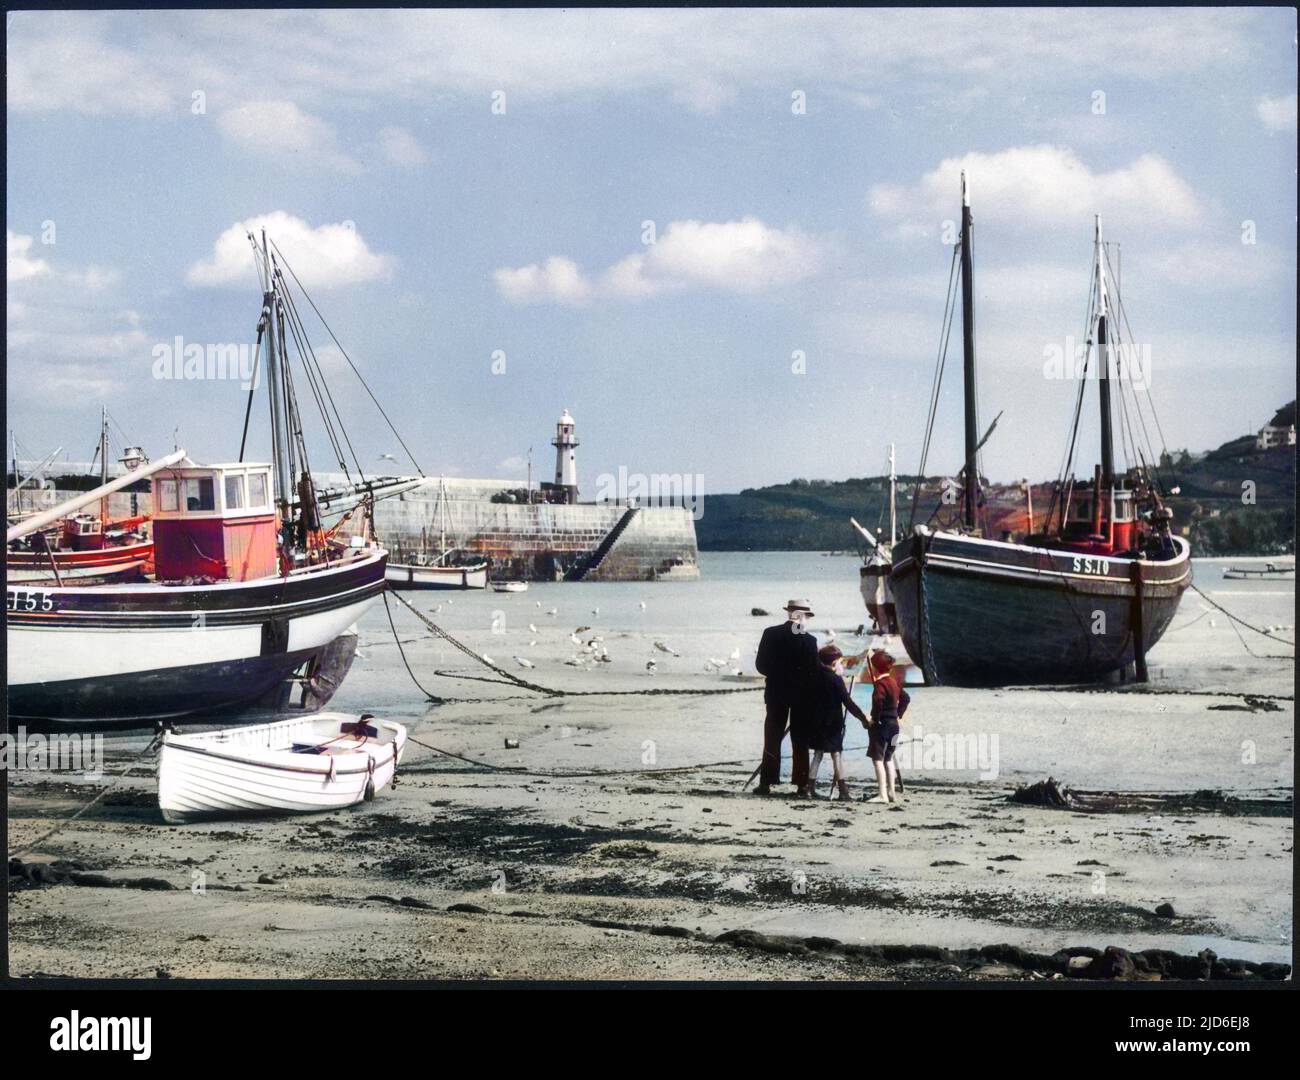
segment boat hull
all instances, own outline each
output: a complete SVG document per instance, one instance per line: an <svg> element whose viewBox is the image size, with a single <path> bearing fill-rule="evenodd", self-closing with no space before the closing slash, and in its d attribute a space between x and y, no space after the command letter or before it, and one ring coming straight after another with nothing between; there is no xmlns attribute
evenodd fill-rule
<svg viewBox="0 0 1300 1080"><path fill-rule="evenodd" d="M377 550L344 564L291 576L203 586L132 585L50 588L7 587L8 696L10 720L61 723L145 721L172 717L220 715L252 705L301 668L311 669L383 593L386 553Z"/></svg>
<svg viewBox="0 0 1300 1080"><path fill-rule="evenodd" d="M386 571L386 579L390 587L399 591L412 590L452 590L485 589L488 583L488 569L487 562L470 566L421 566L406 564L390 564Z"/></svg>
<svg viewBox="0 0 1300 1080"><path fill-rule="evenodd" d="M232 817L257 817L330 811L356 805L381 791L392 782L406 743L406 729L399 724L370 720L381 730L383 741L369 741L365 748L335 756L294 753L285 738L312 743L327 737L326 726L350 718L339 714L321 714L312 717L196 736L165 735L158 768L158 796L161 815L168 824Z"/></svg>
<svg viewBox="0 0 1300 1080"><path fill-rule="evenodd" d="M1166 631L1191 576L1186 541L1176 540L1178 556L1165 562L1079 555L1072 552L997 542L950 533L930 533L912 537L895 548L890 582L904 647L931 685L974 686L1069 684L1101 681L1134 663L1135 596L1140 575L1144 653L1150 650Z"/></svg>
<svg viewBox="0 0 1300 1080"><path fill-rule="evenodd" d="M137 544L113 546L83 551L54 551L54 562L63 581L73 581L89 579L102 580L138 576L153 553L152 540ZM48 553L39 551L8 551L6 555L6 584L42 582L53 584L54 578Z"/></svg>

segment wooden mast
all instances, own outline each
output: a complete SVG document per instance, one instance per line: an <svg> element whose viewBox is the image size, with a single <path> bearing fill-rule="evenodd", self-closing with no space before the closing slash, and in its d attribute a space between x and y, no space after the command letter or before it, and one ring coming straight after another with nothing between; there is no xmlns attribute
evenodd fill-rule
<svg viewBox="0 0 1300 1080"><path fill-rule="evenodd" d="M967 177L965 171L961 172L962 198L960 252L963 313L963 365L965 464L963 520L968 531L977 528L978 471L976 461L979 436L976 403L974 321L971 239L971 215Z"/></svg>
<svg viewBox="0 0 1300 1080"><path fill-rule="evenodd" d="M1097 333L1097 354L1101 428L1101 483L1107 491L1113 489L1114 479L1112 416L1109 379L1110 367L1110 349L1108 343L1108 299L1104 266L1104 251L1102 243L1100 215L1096 215L1095 226L1096 267L1098 286ZM1101 490L1094 494L1099 501L1102 496Z"/></svg>

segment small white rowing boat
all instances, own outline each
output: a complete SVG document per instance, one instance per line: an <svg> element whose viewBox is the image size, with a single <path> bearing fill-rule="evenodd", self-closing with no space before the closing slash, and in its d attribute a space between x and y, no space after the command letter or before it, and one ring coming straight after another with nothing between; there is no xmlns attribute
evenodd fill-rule
<svg viewBox="0 0 1300 1080"><path fill-rule="evenodd" d="M439 589L485 589L488 583L488 562L482 561L473 564L455 565L425 565L401 563L389 563L386 568L386 579L390 587L400 590Z"/></svg>
<svg viewBox="0 0 1300 1080"><path fill-rule="evenodd" d="M500 593L513 592L523 592L528 590L528 582L524 581L498 581L493 583L493 590Z"/></svg>
<svg viewBox="0 0 1300 1080"><path fill-rule="evenodd" d="M165 733L158 768L158 798L163 819L170 824L211 817L271 815L335 810L368 800L392 781L407 739L406 727L398 723L334 712L327 712L265 724L187 734Z"/></svg>

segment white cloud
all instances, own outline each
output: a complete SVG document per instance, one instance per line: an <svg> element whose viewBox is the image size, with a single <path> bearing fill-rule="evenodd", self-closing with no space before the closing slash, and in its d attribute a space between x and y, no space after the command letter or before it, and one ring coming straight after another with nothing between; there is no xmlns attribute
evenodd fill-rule
<svg viewBox="0 0 1300 1080"><path fill-rule="evenodd" d="M1257 112L1260 119L1269 130L1295 133L1297 129L1297 95L1294 93L1287 96L1277 98L1261 97L1257 103Z"/></svg>
<svg viewBox="0 0 1300 1080"><path fill-rule="evenodd" d="M550 302L572 305L586 303L592 295L592 287L572 260L553 255L540 265L534 264L518 268L503 268L495 271L494 278L501 294L514 303L522 304Z"/></svg>
<svg viewBox="0 0 1300 1080"><path fill-rule="evenodd" d="M49 265L45 260L32 257L29 252L34 242L34 237L17 234L7 229L7 280L11 283L19 282L51 273Z"/></svg>
<svg viewBox="0 0 1300 1080"><path fill-rule="evenodd" d="M1029 84L1057 86L1114 67L1114 41L1124 41L1125 74L1141 81L1224 69L1254 57L1248 40L1270 16L1257 12L1223 9L1110 11L1104 20L1087 10L764 10L737 15L725 10L438 10L151 12L144 30L138 13L17 13L8 38L9 107L21 111L68 109L86 113L187 111L192 90L204 87L210 102L238 106L257 96L311 106L426 102L445 93L485 97L496 89L517 90L511 102L649 91L701 112L723 108L739 93L780 93L784 101L814 73L821 87L876 95L914 74L943 89L979 83L1025 93ZM275 40L277 54L292 61L260 65L251 79L246 42ZM128 36L147 41L147 50L127 52L113 43Z"/></svg>
<svg viewBox="0 0 1300 1080"><path fill-rule="evenodd" d="M296 156L300 162L352 173L360 171L360 163L340 149L335 131L329 123L300 109L293 101L253 101L223 112L217 119L218 126L227 139L244 150L270 157Z"/></svg>
<svg viewBox="0 0 1300 1080"><path fill-rule="evenodd" d="M389 161L400 166L415 166L425 163L428 159L427 153L410 132L398 126L387 126L380 131L379 136L381 149Z"/></svg>
<svg viewBox="0 0 1300 1080"><path fill-rule="evenodd" d="M528 460L524 456L518 455L513 455L506 458L499 463L498 468L503 471L509 473L519 473L527 470L528 466Z"/></svg>
<svg viewBox="0 0 1300 1080"><path fill-rule="evenodd" d="M313 227L303 220L282 211L274 211L233 224L216 239L211 257L191 265L186 276L190 285L247 287L257 281L253 252L246 235L251 232L259 237L263 228L306 287L330 287L388 278L392 272L392 257L371 252L360 234L350 223L328 224Z"/></svg>
<svg viewBox="0 0 1300 1080"><path fill-rule="evenodd" d="M596 296L637 299L696 287L738 293L752 293L802 280L819 271L829 245L798 230L774 228L751 216L741 220L725 222L676 221L669 224L661 237L644 251L628 255L591 281L572 260L554 255L543 264L496 271L495 278L502 295L516 303L554 302L581 305Z"/></svg>
<svg viewBox="0 0 1300 1080"><path fill-rule="evenodd" d="M1094 172L1068 148L1048 145L1012 148L994 153L974 152L944 161L911 185L875 185L868 195L870 207L879 217L895 219L905 231L937 230L939 222L956 218L960 205L960 171L967 171L975 216L981 220L1023 225L1052 225L1097 213L1120 216L1127 223L1159 222L1189 226L1202 212L1201 200L1161 156L1145 153L1126 167Z"/></svg>

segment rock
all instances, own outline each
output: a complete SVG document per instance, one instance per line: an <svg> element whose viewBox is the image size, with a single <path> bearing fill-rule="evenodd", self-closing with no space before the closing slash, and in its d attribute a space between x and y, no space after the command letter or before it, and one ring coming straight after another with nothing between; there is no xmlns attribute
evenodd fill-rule
<svg viewBox="0 0 1300 1080"><path fill-rule="evenodd" d="M757 607L753 607L751 610L751 615L757 617L768 616L769 612L767 610Z"/></svg>
<svg viewBox="0 0 1300 1080"><path fill-rule="evenodd" d="M269 885L278 884L278 879L270 874L260 874L257 880L257 884Z"/></svg>
<svg viewBox="0 0 1300 1080"><path fill-rule="evenodd" d="M477 905L466 903L458 903L449 906L445 909L449 912L453 912L477 914L489 914L488 909L482 907Z"/></svg>
<svg viewBox="0 0 1300 1080"><path fill-rule="evenodd" d="M1019 787L1011 797L1012 802L1062 808L1072 808L1077 804L1069 789L1063 787L1050 776L1044 781L1040 781L1030 785Z"/></svg>
<svg viewBox="0 0 1300 1080"><path fill-rule="evenodd" d="M399 904L402 906L424 909L433 909L434 905L414 897L405 896L400 899Z"/></svg>
<svg viewBox="0 0 1300 1080"><path fill-rule="evenodd" d="M1091 962L1087 971L1087 978L1123 981L1134 980L1137 976L1137 970L1132 954L1126 950L1113 946L1108 946L1101 956Z"/></svg>
<svg viewBox="0 0 1300 1080"><path fill-rule="evenodd" d="M1083 955L1076 955L1069 958L1067 967L1069 975L1084 975L1091 966L1093 962L1093 958Z"/></svg>
<svg viewBox="0 0 1300 1080"><path fill-rule="evenodd" d="M1176 913L1172 904L1167 902L1161 904L1154 909L1154 914L1162 918L1172 919L1176 917Z"/></svg>

